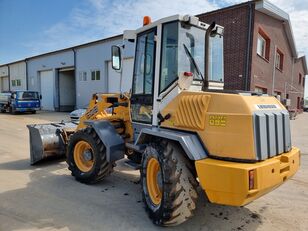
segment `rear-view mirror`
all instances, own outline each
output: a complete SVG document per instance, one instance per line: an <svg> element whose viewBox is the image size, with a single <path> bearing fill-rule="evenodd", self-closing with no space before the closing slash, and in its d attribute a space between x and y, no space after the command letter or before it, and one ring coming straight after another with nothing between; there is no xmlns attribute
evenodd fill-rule
<svg viewBox="0 0 308 231"><path fill-rule="evenodd" d="M120 70L121 68L121 50L119 46L114 46L116 45L112 46L112 68L115 70Z"/></svg>

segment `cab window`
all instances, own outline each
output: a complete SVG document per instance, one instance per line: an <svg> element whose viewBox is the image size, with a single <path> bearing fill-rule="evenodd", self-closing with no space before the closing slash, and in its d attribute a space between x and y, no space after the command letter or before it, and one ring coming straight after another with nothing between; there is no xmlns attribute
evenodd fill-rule
<svg viewBox="0 0 308 231"><path fill-rule="evenodd" d="M170 86L178 77L178 62L177 64L178 56L178 22L171 22L173 23L168 23L163 25L163 29L162 48L162 55L160 75L160 82L159 91L160 93Z"/></svg>

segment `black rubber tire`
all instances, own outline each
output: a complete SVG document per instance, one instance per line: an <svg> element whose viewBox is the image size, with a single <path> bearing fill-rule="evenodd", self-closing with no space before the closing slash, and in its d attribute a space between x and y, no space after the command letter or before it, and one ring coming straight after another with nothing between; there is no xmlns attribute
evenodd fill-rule
<svg viewBox="0 0 308 231"><path fill-rule="evenodd" d="M141 171L141 180L143 200L147 211L154 224L162 226L173 226L181 224L193 216L193 212L196 207L196 203L198 196L196 189L198 184L194 176L190 170L193 168L191 162L186 157L186 155L180 146L176 143L165 141L152 144L147 147L143 155ZM147 164L150 158L156 158L160 165L162 179L162 199L159 205L153 204L148 193L146 180Z"/></svg>
<svg viewBox="0 0 308 231"><path fill-rule="evenodd" d="M31 114L36 114L36 113L35 109L34 111L31 111Z"/></svg>
<svg viewBox="0 0 308 231"><path fill-rule="evenodd" d="M113 168L112 164L107 162L106 155L106 150L104 145L98 136L93 128L88 127L78 131L71 135L69 141L67 151L67 160L68 168L77 181L88 184L93 184L101 180L112 172ZM94 164L91 170L87 172L83 172L76 166L74 158L74 148L77 142L82 140L86 141L91 147L93 151Z"/></svg>
<svg viewBox="0 0 308 231"><path fill-rule="evenodd" d="M10 114L15 115L16 114L16 110L12 107L10 105L9 110Z"/></svg>

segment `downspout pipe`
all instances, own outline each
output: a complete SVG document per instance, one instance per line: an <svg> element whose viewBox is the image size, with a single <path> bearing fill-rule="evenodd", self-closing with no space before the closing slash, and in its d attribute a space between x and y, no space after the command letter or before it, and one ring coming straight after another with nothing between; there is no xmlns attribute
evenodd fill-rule
<svg viewBox="0 0 308 231"><path fill-rule="evenodd" d="M252 19L253 11L252 2L249 2L249 15L248 28L247 43L246 54L245 71L245 83L244 87L246 91L249 91L249 81L250 64L251 49L252 37L251 39L252 31Z"/></svg>
<svg viewBox="0 0 308 231"><path fill-rule="evenodd" d="M276 66L276 60L277 62L276 57L277 49L277 45L275 45L274 58L273 70L272 79L272 96L274 95L275 87L275 82Z"/></svg>
<svg viewBox="0 0 308 231"><path fill-rule="evenodd" d="M29 81L28 77L29 79L28 72L28 59L25 59L25 63L26 73L26 90L29 90L29 82L27 81Z"/></svg>
<svg viewBox="0 0 308 231"><path fill-rule="evenodd" d="M77 100L77 78L76 63L76 52L75 48L72 48L73 54L73 59L74 69L75 85L75 93L76 91L75 98L75 109L78 107L76 106Z"/></svg>
<svg viewBox="0 0 308 231"><path fill-rule="evenodd" d="M9 87L9 91L11 91L11 82L10 71L10 67L11 66L7 65L8 69L8 81Z"/></svg>
<svg viewBox="0 0 308 231"><path fill-rule="evenodd" d="M202 88L203 91L207 90L209 86L209 75L210 77L209 63L210 53L209 55L210 47L210 36L212 32L216 25L215 21L214 23L213 21L207 29L205 35L204 57L205 61L204 72L204 80Z"/></svg>

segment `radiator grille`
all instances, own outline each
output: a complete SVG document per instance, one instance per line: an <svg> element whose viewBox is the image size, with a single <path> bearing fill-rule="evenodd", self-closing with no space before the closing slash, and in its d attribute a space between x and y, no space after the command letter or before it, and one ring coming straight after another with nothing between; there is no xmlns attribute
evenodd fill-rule
<svg viewBox="0 0 308 231"><path fill-rule="evenodd" d="M255 144L256 152L256 156L258 160L264 160L271 157L281 154L281 153L290 151L291 147L290 124L289 115L287 111L271 111L267 112L261 111L263 112L256 112L254 115Z"/></svg>

